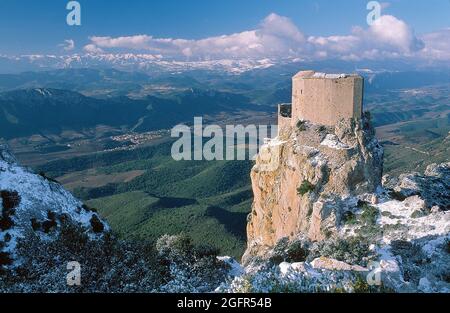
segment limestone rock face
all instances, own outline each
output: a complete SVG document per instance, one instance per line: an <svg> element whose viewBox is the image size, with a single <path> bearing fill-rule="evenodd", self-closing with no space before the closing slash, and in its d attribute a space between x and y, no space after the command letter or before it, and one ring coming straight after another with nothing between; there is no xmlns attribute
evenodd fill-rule
<svg viewBox="0 0 450 313"><path fill-rule="evenodd" d="M409 197L414 195L419 196L424 199L426 207L431 209L432 207L437 206L442 210L446 211L450 210L450 162L445 163L429 165L423 174L419 173L412 173L402 174L397 178L393 178L388 175L383 177L383 184L386 189L392 190L402 197Z"/></svg>
<svg viewBox="0 0 450 313"><path fill-rule="evenodd" d="M368 116L364 116L362 120L357 121L353 119L342 120L334 127L327 127L306 122L300 122L294 127L287 126L279 130L279 136L262 147L251 173L254 200L247 227L248 241L248 248L243 258L244 262L253 256L262 255L282 238L293 238L301 234L314 241L321 241L336 232L346 199L358 195L374 193L381 184L383 161L383 149L375 138L375 133Z"/></svg>
<svg viewBox="0 0 450 313"><path fill-rule="evenodd" d="M315 269L322 269L340 271L349 271L364 272L368 272L370 271L366 268L356 265L351 265L341 261L324 257L314 259L311 263L311 266Z"/></svg>

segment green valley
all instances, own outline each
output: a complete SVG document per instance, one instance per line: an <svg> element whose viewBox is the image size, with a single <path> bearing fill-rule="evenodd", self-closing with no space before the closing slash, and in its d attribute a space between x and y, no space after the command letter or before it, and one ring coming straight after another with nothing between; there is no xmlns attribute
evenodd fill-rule
<svg viewBox="0 0 450 313"><path fill-rule="evenodd" d="M250 212L252 200L249 174L253 161L174 161L170 155L171 141L150 147L139 148L132 151L121 151L101 153L65 160L54 161L39 167L40 171L61 181L69 175L80 177L78 187L72 184L65 185L77 196L86 201L87 205L98 210L101 215L107 219L113 230L122 237L155 240L164 234L178 234L183 232L189 235L197 245L208 244L220 248L221 253L239 257L245 249L246 235L246 217ZM97 182L97 187L87 187L85 181L100 175L114 176L119 177L131 170L140 171L141 175L130 180L117 183L106 180L103 185Z"/></svg>

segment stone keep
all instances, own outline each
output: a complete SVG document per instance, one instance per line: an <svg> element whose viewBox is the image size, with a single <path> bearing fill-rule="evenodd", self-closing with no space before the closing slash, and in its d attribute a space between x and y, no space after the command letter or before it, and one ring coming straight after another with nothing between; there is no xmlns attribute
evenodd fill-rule
<svg viewBox="0 0 450 313"><path fill-rule="evenodd" d="M358 75L317 73L313 71L301 71L293 77L292 103L290 109L288 105L280 105L279 120L279 127L290 126L295 126L299 120L309 121L318 124L330 126L336 125L338 121L344 118L350 118L361 119L363 103L363 93L364 81L362 77Z"/></svg>

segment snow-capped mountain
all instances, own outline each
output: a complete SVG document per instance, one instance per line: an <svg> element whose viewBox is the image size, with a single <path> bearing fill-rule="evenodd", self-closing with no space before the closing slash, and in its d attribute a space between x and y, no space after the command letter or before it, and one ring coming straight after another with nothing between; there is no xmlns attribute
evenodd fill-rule
<svg viewBox="0 0 450 313"><path fill-rule="evenodd" d="M114 68L127 71L156 72L170 72L174 73L195 70L205 70L221 72L233 74L239 74L251 70L268 68L277 64L292 60L251 59L231 59L211 60L185 61L165 59L160 56L145 54L88 54L58 55L32 55L12 56L0 55L0 67L3 72L15 72L58 69L79 68Z"/></svg>

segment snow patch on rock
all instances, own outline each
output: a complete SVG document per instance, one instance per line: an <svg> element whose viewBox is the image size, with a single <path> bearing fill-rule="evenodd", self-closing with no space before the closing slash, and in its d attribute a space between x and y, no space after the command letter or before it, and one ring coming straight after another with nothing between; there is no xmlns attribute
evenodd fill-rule
<svg viewBox="0 0 450 313"><path fill-rule="evenodd" d="M48 219L49 212L53 213L59 216L63 215L70 218L70 220L88 229L91 228L91 222L94 212L83 209L83 203L74 197L59 184L34 173L30 170L19 165L13 155L8 151L6 147L0 145L0 190L4 191L17 193L20 198L18 206L14 208L14 212L11 217L13 224L10 228L3 230L0 229L0 241L5 242L1 251L9 253L14 258L18 238L23 238L26 232L34 231L31 220L34 219L44 221ZM42 232L41 237L50 237ZM108 229L107 224L103 223L106 230ZM0 209L2 206L2 200L0 200Z"/></svg>
<svg viewBox="0 0 450 313"><path fill-rule="evenodd" d="M332 149L343 150L347 150L352 148L341 142L336 135L332 134L327 134L325 138L321 143L322 146L326 146Z"/></svg>

